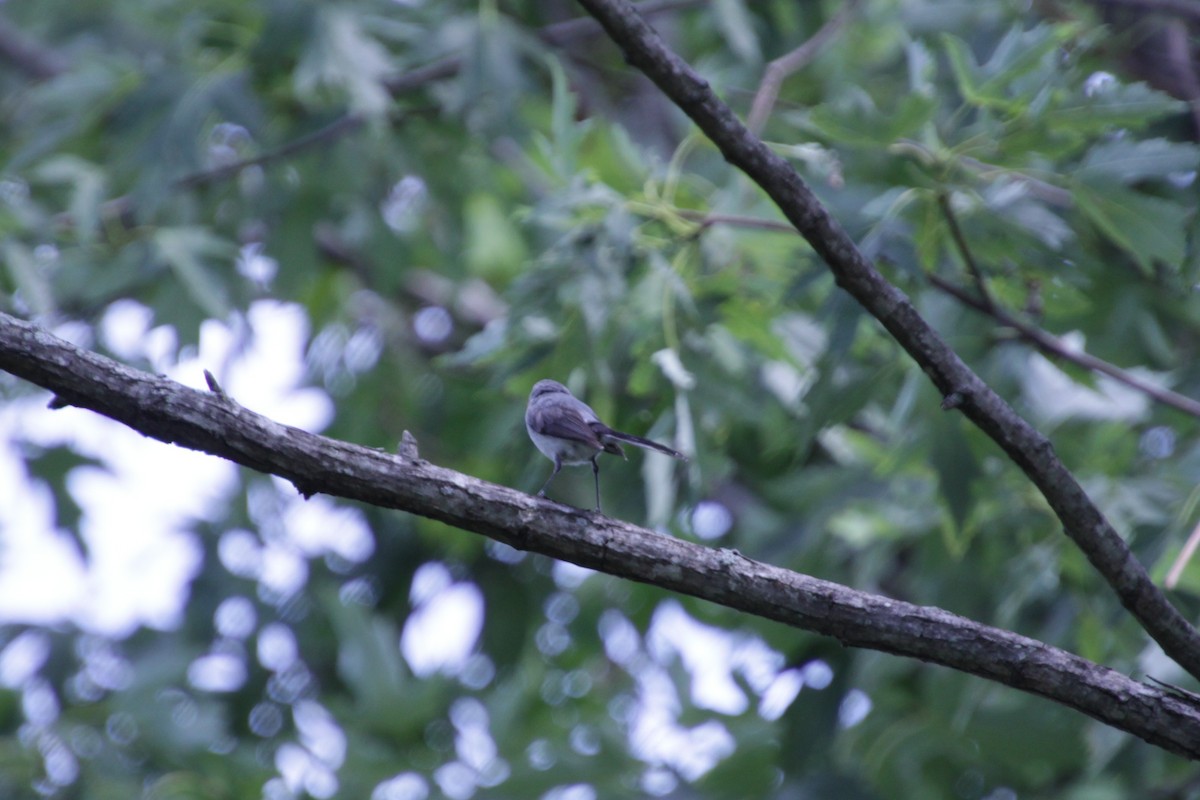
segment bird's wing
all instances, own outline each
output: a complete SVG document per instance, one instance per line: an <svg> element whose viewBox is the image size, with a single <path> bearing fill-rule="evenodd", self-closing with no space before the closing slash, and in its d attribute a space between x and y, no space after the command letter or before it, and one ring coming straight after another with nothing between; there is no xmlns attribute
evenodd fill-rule
<svg viewBox="0 0 1200 800"><path fill-rule="evenodd" d="M572 404L565 403L532 408L527 417L527 422L531 430L539 434L582 443L599 450L606 449L589 423Z"/></svg>

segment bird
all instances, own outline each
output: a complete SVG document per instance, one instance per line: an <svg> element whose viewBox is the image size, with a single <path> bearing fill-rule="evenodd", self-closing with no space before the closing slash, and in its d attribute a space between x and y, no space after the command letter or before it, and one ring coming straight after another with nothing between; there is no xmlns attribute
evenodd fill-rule
<svg viewBox="0 0 1200 800"><path fill-rule="evenodd" d="M685 455L669 447L638 436L614 430L602 422L592 408L572 395L566 386L554 380L542 379L533 386L525 413L525 422L528 434L538 450L554 463L553 471L537 495L544 498L546 490L563 465L581 465L590 462L594 476L597 512L601 510L598 456L604 452L626 457L620 442L660 452L680 460L687 460Z"/></svg>

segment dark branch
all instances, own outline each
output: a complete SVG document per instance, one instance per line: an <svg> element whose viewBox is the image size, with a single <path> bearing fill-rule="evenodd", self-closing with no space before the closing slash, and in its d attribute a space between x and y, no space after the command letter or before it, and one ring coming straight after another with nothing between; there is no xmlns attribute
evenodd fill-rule
<svg viewBox="0 0 1200 800"><path fill-rule="evenodd" d="M642 71L700 127L730 163L741 169L766 192L830 268L837 284L851 295L882 324L919 365L945 397L957 392L963 399L956 407L999 445L1041 491L1071 537L1141 625L1162 646L1165 652L1194 676L1200 678L1200 634L1164 597L1120 536L1057 457L1049 440L1024 420L951 350L900 290L885 280L785 159L776 154L751 133L692 68L667 47L651 26L625 0L579 0L617 43L629 63Z"/></svg>
<svg viewBox="0 0 1200 800"><path fill-rule="evenodd" d="M308 494L319 492L429 517L519 548L685 594L837 639L846 646L869 648L946 666L1054 700L1171 752L1200 759L1200 709L1188 700L1041 642L930 607L919 606L874 595L748 559L731 550L714 549L647 530L593 512L574 509L430 464L417 456L415 443L406 438L400 456L327 438L274 422L242 407L222 393L196 390L128 367L65 342L33 324L0 313L0 368L50 390L70 404L106 415L147 436L211 454L289 480Z"/></svg>
<svg viewBox="0 0 1200 800"><path fill-rule="evenodd" d="M987 285L986 279L971 250L952 207L949 195L942 191L938 196L938 204L945 218L953 240L959 252L976 287L981 304L989 308L993 307L995 304Z"/></svg>

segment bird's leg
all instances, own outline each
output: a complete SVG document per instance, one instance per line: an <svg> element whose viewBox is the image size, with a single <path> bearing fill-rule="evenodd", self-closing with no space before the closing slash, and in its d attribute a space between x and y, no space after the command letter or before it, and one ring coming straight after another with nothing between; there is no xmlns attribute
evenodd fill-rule
<svg viewBox="0 0 1200 800"><path fill-rule="evenodd" d="M591 462L594 476L596 500L596 510L601 512L601 505L599 484L599 480L598 476L599 472L599 468L597 460L599 453L598 453L592 457Z"/></svg>
<svg viewBox="0 0 1200 800"><path fill-rule="evenodd" d="M557 475L561 468L561 459L557 455L554 459L554 467L551 475L550 475L537 494L540 498L545 496L545 492L555 476Z"/></svg>

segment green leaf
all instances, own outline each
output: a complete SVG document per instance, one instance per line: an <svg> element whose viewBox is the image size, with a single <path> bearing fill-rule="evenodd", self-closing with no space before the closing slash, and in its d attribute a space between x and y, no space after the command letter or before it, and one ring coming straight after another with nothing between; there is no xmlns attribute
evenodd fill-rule
<svg viewBox="0 0 1200 800"><path fill-rule="evenodd" d="M830 140L840 145L873 148L889 145L901 138L918 136L925 125L932 120L938 102L935 97L919 93L904 94L893 109L881 111L870 97L861 91L850 89L834 103L817 106L810 111L804 120Z"/></svg>
<svg viewBox="0 0 1200 800"><path fill-rule="evenodd" d="M1094 182L1115 181L1126 184L1153 178L1162 178L1172 173L1193 170L1200 164L1200 148L1191 144L1173 143L1163 139L1153 139L1141 141L1124 138L1100 144L1089 150L1076 174L1077 179Z"/></svg>
<svg viewBox="0 0 1200 800"><path fill-rule="evenodd" d="M40 164L33 174L44 182L71 186L72 190L68 208L74 229L85 244L94 240L100 225L100 206L106 195L105 171L86 160L70 155L60 155L51 158Z"/></svg>
<svg viewBox="0 0 1200 800"><path fill-rule="evenodd" d="M1124 250L1145 270L1150 271L1158 262L1175 270L1181 266L1186 253L1185 227L1190 211L1177 203L1140 193L1111 180L1084 180L1075 181L1072 187L1073 195L1081 210L1105 236Z"/></svg>
<svg viewBox="0 0 1200 800"><path fill-rule="evenodd" d="M159 256L166 262L186 289L193 302L208 315L214 318L222 319L228 316L230 308L226 287L205 263L206 258L216 256L231 260L234 254L233 247L204 228L194 227L162 228L155 232L153 239Z"/></svg>
<svg viewBox="0 0 1200 800"><path fill-rule="evenodd" d="M956 557L960 557L965 549L967 540L965 536L970 513L975 505L975 486L982 473L978 460L970 449L967 437L960 427L960 421L948 416L932 437L931 462L938 475L940 491L947 504L957 535L948 541Z"/></svg>
<svg viewBox="0 0 1200 800"><path fill-rule="evenodd" d="M1011 113L1019 112L1023 105L1000 91L995 81L988 81L985 72L975 62L967 44L957 37L946 35L943 39L943 43L957 87L968 105L991 108Z"/></svg>
<svg viewBox="0 0 1200 800"><path fill-rule="evenodd" d="M1071 26L1042 25L1026 31L1013 28L997 44L990 58L982 65L977 64L969 47L962 39L949 34L943 35L942 42L958 88L969 105L990 108L1013 114L1025 113L1033 99L1045 91L1048 80L1056 75L1057 67L1051 60L1054 53L1072 34Z"/></svg>
<svg viewBox="0 0 1200 800"><path fill-rule="evenodd" d="M572 90L568 76L557 59L547 58L552 81L551 138L543 146L551 163L561 178L567 180L578 171L579 148L589 127L588 122L577 120L578 106L576 95Z"/></svg>
<svg viewBox="0 0 1200 800"><path fill-rule="evenodd" d="M982 194L987 211L999 222L1005 222L1034 237L1044 245L1054 250L1059 250L1076 238L1074 229L1049 204L1035 196L1030 190L1028 184L1002 177L991 184ZM1005 232L991 240L1002 253L997 257L1004 258L1011 253L1013 243Z"/></svg>
<svg viewBox="0 0 1200 800"><path fill-rule="evenodd" d="M969 102L974 102L980 94L980 88L983 78L968 45L960 38L950 35L943 35L942 40L943 48L945 52L958 89Z"/></svg>
<svg viewBox="0 0 1200 800"><path fill-rule="evenodd" d="M752 17L747 10L743 0L716 0L713 6L717 25L730 48L743 62L757 63L761 61L761 51L758 38L754 30Z"/></svg>
<svg viewBox="0 0 1200 800"><path fill-rule="evenodd" d="M1058 65L1049 60L1063 43L1071 38L1075 32L1071 26L1042 24L1025 31L1014 27L999 41L982 70L987 79L980 89L984 94L999 96L1005 92L1011 92L1021 79L1031 75L1040 69L1044 72L1058 72ZM1030 82L1023 92L1029 96L1039 92L1044 82L1044 75L1038 75L1036 80Z"/></svg>
<svg viewBox="0 0 1200 800"><path fill-rule="evenodd" d="M452 107L466 115L474 126L510 130L514 124L512 110L528 87L520 60L527 49L527 42L519 31L507 19L485 3L483 13L470 23L469 40L464 43L464 64L447 97Z"/></svg>
<svg viewBox="0 0 1200 800"><path fill-rule="evenodd" d="M1164 117L1185 112L1187 105L1141 83L1126 85L1117 84L1094 89L1082 88L1071 98L1047 110L1039 121L1046 129L1060 134L1095 135L1111 133L1114 128L1126 128L1130 130L1139 130Z"/></svg>
<svg viewBox="0 0 1200 800"><path fill-rule="evenodd" d="M495 280L517 275L526 262L528 254L519 230L514 224L508 211L494 194L476 193L466 198L464 209L464 224L466 239L465 260L472 273Z"/></svg>
<svg viewBox="0 0 1200 800"><path fill-rule="evenodd" d="M36 315L40 316L52 313L55 309L54 293L44 266L38 264L38 260L25 244L10 239L3 246L4 261L12 281L26 306Z"/></svg>
<svg viewBox="0 0 1200 800"><path fill-rule="evenodd" d="M386 50L362 29L359 16L347 8L332 6L321 9L314 27L315 36L297 67L294 80L297 94L310 101L320 102L322 90L344 91L348 95L351 107L358 112L372 115L383 114L390 106L391 100L382 80L392 72L391 61Z"/></svg>

